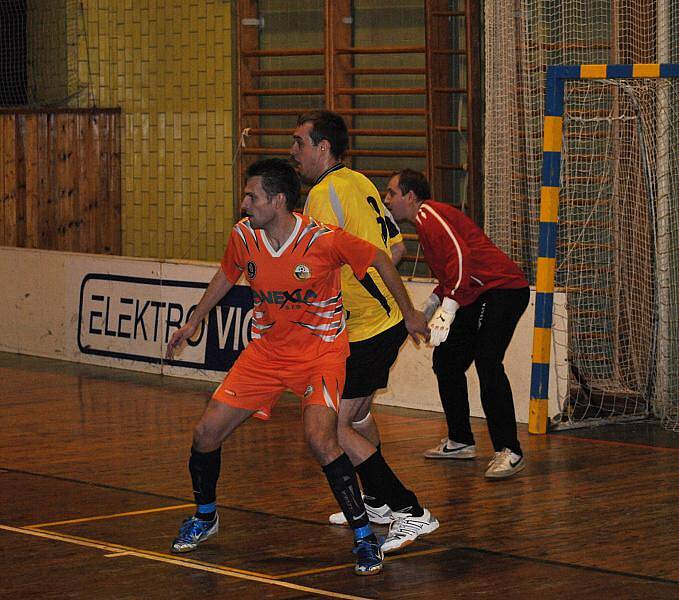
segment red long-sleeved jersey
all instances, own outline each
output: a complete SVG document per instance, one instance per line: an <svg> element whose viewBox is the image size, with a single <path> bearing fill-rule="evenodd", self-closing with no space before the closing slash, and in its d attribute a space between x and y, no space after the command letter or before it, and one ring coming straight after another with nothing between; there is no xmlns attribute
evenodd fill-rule
<svg viewBox="0 0 679 600"><path fill-rule="evenodd" d="M438 282L434 292L440 298L449 297L455 300L462 306L470 305L483 293L491 289L519 289L529 285L520 268L503 252L497 248L476 224L459 210L449 205L430 200L423 202L416 216L416 228L425 258Z"/></svg>

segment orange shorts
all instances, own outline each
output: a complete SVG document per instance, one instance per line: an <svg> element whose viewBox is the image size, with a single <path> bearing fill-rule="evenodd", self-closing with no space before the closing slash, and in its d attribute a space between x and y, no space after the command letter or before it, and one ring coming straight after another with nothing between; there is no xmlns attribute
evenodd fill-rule
<svg viewBox="0 0 679 600"><path fill-rule="evenodd" d="M272 410L283 391L289 389L302 399L302 412L307 405L328 406L337 412L345 380L346 362L344 358L330 357L299 363L288 363L272 360L270 356L258 350L255 344L250 344L239 357L221 384L215 391L211 398L237 408L255 411L254 416L266 420L270 418Z"/></svg>

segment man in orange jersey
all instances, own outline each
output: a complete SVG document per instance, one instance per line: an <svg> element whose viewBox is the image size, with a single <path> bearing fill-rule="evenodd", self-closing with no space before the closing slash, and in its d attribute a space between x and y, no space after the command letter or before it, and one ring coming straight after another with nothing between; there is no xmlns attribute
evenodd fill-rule
<svg viewBox="0 0 679 600"><path fill-rule="evenodd" d="M188 552L217 532L216 487L219 474L222 442L251 415L267 419L280 394L288 388L301 397L304 433L312 453L322 467L340 507L354 531L357 575L372 575L381 572L383 557L379 542L371 529L352 463L339 446L337 435L337 414L345 377L345 364L349 351L342 300L340 268L348 264L360 280L371 265L377 269L404 313L408 332L417 340L428 332L423 313L415 310L399 276L386 253L336 227L324 225L307 216L291 212L299 198L300 183L296 173L287 162L271 158L249 166L242 208L247 217L235 225L220 266L188 322L174 333L167 346L167 357L171 359L176 348L193 335L200 323L243 274L248 280L254 296L252 339L212 397L194 431L189 465L197 508L195 515L184 521L172 546L172 552Z"/></svg>

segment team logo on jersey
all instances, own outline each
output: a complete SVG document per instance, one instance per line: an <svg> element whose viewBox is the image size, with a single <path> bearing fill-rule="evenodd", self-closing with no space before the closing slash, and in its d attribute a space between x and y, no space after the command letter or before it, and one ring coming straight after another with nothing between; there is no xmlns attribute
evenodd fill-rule
<svg viewBox="0 0 679 600"><path fill-rule="evenodd" d="M257 268L255 262L253 261L248 261L246 265L246 269L247 277L251 280L255 278L257 272Z"/></svg>
<svg viewBox="0 0 679 600"><path fill-rule="evenodd" d="M313 393L314 389L312 385L308 385L304 393L304 398L306 399L310 397Z"/></svg>
<svg viewBox="0 0 679 600"><path fill-rule="evenodd" d="M311 276L311 270L309 266L305 264L298 264L294 270L294 276L299 280L308 280Z"/></svg>

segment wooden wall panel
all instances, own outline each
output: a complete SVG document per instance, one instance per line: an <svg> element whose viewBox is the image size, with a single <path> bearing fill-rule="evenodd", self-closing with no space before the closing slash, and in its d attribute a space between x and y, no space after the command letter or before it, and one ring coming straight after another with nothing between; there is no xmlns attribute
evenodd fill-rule
<svg viewBox="0 0 679 600"><path fill-rule="evenodd" d="M98 198L106 195L108 191L108 178L106 175L109 169L109 159L108 148L106 144L107 137L109 133L106 119L100 115L92 125L93 131L99 143L102 150L100 154L102 163L102 167L97 174L97 178L99 194L95 203L95 210L105 212L106 208L104 203L100 202ZM105 224L99 221L95 224L95 243L97 247L106 247L108 240Z"/></svg>
<svg viewBox="0 0 679 600"><path fill-rule="evenodd" d="M110 183L109 194L110 201L109 206L110 218L116 222L121 224L121 180L121 129L118 116L112 114L107 117L111 134L109 137L109 143L111 150L111 158L109 171L110 175L109 182ZM120 237L113 238L113 230L109 229L111 236L111 244L120 245ZM117 198L117 203L112 201Z"/></svg>
<svg viewBox="0 0 679 600"><path fill-rule="evenodd" d="M40 176L38 145L39 115L27 115L23 122L23 129L22 138L24 142L25 170L25 202L26 230L25 247L36 248L40 247L40 196L39 192Z"/></svg>
<svg viewBox="0 0 679 600"><path fill-rule="evenodd" d="M4 130L4 124L5 120L4 117L0 119L0 171L1 169L0 178L0 245L5 245L6 234L5 233L5 192L4 169L4 149L5 145Z"/></svg>
<svg viewBox="0 0 679 600"><path fill-rule="evenodd" d="M72 212L68 202L69 180L68 173L71 157L70 139L71 135L68 125L69 114L57 114L55 123L56 129L56 158L55 162L56 194L55 198L57 219L57 244L60 250L73 251L72 235L70 235L72 224Z"/></svg>
<svg viewBox="0 0 679 600"><path fill-rule="evenodd" d="M79 169L77 176L79 183L78 190L77 205L81 223L79 232L80 236L79 242L82 252L95 252L95 244L94 227L96 223L93 213L93 201L96 197L92 182L92 174L85 160L80 160L78 164ZM79 114L76 125L81 156L91 155L96 149L93 139L94 115L87 115Z"/></svg>
<svg viewBox="0 0 679 600"><path fill-rule="evenodd" d="M0 112L0 231L0 245L94 253L121 254L120 115L119 110L79 109L77 110Z"/></svg>
<svg viewBox="0 0 679 600"><path fill-rule="evenodd" d="M3 119L2 136L3 140L2 159L2 178L4 182L2 200L4 206L3 217L4 245L17 246L16 199L16 166L15 147L16 143L15 136L15 117L12 115L6 115Z"/></svg>
<svg viewBox="0 0 679 600"><path fill-rule="evenodd" d="M15 161L15 179L14 183L15 195L15 220L16 226L15 245L20 246L25 246L27 235L26 210L26 174L25 151L25 119L16 119L15 126L15 137L14 141Z"/></svg>
<svg viewBox="0 0 679 600"><path fill-rule="evenodd" d="M45 137L43 144L44 161L46 170L43 192L46 198L45 215L42 221L42 232L45 243L44 249L59 249L57 240L58 220L56 191L57 187L56 176L57 171L56 166L56 151L51 150L56 148L56 115L53 113L48 113L46 121Z"/></svg>

